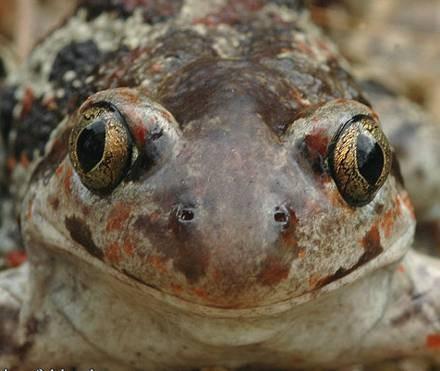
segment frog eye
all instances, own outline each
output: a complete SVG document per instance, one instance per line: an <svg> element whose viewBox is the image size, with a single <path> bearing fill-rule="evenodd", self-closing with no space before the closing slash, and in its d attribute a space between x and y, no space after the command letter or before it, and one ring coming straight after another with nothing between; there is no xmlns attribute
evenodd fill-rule
<svg viewBox="0 0 440 371"><path fill-rule="evenodd" d="M79 122L72 130L69 141L69 151L70 159L83 184L91 190L99 192L107 192L115 188L128 169L131 160L132 146L132 142L130 134L124 119L120 112L113 106L109 104L103 104L90 107L83 112Z"/></svg>
<svg viewBox="0 0 440 371"><path fill-rule="evenodd" d="M390 146L384 134L376 121L372 117L365 115L357 115L340 127L330 144L328 154L330 172L335 182L340 193L347 203L353 206L358 207L363 206L369 203L384 183L389 173L391 165L391 151Z"/></svg>

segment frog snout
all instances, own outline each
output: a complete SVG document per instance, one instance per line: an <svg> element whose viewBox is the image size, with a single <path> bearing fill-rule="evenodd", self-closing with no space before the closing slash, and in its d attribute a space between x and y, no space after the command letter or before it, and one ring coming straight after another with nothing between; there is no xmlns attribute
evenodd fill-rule
<svg viewBox="0 0 440 371"><path fill-rule="evenodd" d="M266 300L268 292L274 293L275 287L287 280L292 262L298 254L295 233L296 222L293 211L286 205L281 202L257 202L258 199L241 198L241 204L237 199L233 202L225 196L214 203L204 204L178 205L170 215L170 240L164 244L165 251L171 258L174 271L173 286L180 285L187 287L186 292L187 299L209 305L224 306L234 305L243 306L250 305L250 300ZM248 201L253 201L254 205L245 206Z"/></svg>

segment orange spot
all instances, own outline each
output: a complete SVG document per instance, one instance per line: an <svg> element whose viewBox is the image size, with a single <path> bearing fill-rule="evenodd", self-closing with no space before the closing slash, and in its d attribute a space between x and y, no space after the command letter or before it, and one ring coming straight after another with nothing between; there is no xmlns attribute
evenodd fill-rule
<svg viewBox="0 0 440 371"><path fill-rule="evenodd" d="M112 263L115 264L119 263L121 259L121 255L120 248L117 243L113 243L106 249L105 254L106 258Z"/></svg>
<svg viewBox="0 0 440 371"><path fill-rule="evenodd" d="M183 289L181 285L176 284L172 283L174 284L171 284L171 288L172 290L175 294L179 294L181 293Z"/></svg>
<svg viewBox="0 0 440 371"><path fill-rule="evenodd" d="M415 213L413 205L408 193L405 192L400 198L401 202L408 210L413 219L415 219Z"/></svg>
<svg viewBox="0 0 440 371"><path fill-rule="evenodd" d="M147 259L147 263L153 267L158 271L161 273L165 273L167 271L166 264L166 260L164 257L156 256L149 256Z"/></svg>
<svg viewBox="0 0 440 371"><path fill-rule="evenodd" d="M131 206L129 206L121 202L121 203L116 204L115 206L110 213L106 227L106 230L109 231L119 230L123 227L124 223L130 215L131 210Z"/></svg>
<svg viewBox="0 0 440 371"><path fill-rule="evenodd" d="M383 216L382 222L381 224L384 234L385 237L388 238L391 236L392 231L395 219L394 210L388 210Z"/></svg>
<svg viewBox="0 0 440 371"><path fill-rule="evenodd" d="M57 177L60 177L62 173L64 168L63 164L60 164L55 171Z"/></svg>
<svg viewBox="0 0 440 371"><path fill-rule="evenodd" d="M315 288L317 284L320 280L321 279L319 275L315 274L314 274L310 276L308 282L309 280L309 287L314 288Z"/></svg>
<svg viewBox="0 0 440 371"><path fill-rule="evenodd" d="M397 271L401 273L405 273L406 270L403 264L401 264L397 267Z"/></svg>
<svg viewBox="0 0 440 371"><path fill-rule="evenodd" d="M134 245L131 240L126 240L123 246L123 248L126 254L130 256L132 256L134 253Z"/></svg>
<svg viewBox="0 0 440 371"><path fill-rule="evenodd" d="M203 298L204 298L204 299L208 297L208 295L207 291L202 288L194 288L193 291L198 297Z"/></svg>
<svg viewBox="0 0 440 371"><path fill-rule="evenodd" d="M162 65L159 63L155 63L151 66L151 70L156 73L159 72L163 71L162 70Z"/></svg>
<svg viewBox="0 0 440 371"><path fill-rule="evenodd" d="M304 249L300 249L298 253L298 257L300 258L304 258L306 254L306 251Z"/></svg>
<svg viewBox="0 0 440 371"><path fill-rule="evenodd" d="M431 334L427 336L426 341L426 346L431 349L440 349L440 333L436 334Z"/></svg>
<svg viewBox="0 0 440 371"><path fill-rule="evenodd" d="M27 255L25 251L18 250L15 250L8 252L5 257L6 263L7 266L11 268L17 267L24 263L27 259Z"/></svg>
<svg viewBox="0 0 440 371"><path fill-rule="evenodd" d="M71 193L71 187L72 185L71 180L73 173L72 168L69 167L66 172L65 175L63 183L64 185L64 189L66 193Z"/></svg>

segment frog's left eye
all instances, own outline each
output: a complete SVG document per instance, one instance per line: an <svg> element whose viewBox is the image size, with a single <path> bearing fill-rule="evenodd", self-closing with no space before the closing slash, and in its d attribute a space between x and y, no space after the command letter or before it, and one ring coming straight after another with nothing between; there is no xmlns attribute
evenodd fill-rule
<svg viewBox="0 0 440 371"><path fill-rule="evenodd" d="M330 171L339 191L346 202L352 206L358 207L365 205L371 201L384 183L389 173L391 165L391 153L390 146L385 136L376 120L367 115L357 115L343 125L336 134L329 147L328 155Z"/></svg>
<svg viewBox="0 0 440 371"><path fill-rule="evenodd" d="M109 104L103 104L90 107L83 112L80 121L74 128L71 133L69 141L69 155L74 168L80 177L83 184L93 191L102 192L107 192L112 190L120 181L128 169L131 160L132 146L132 142L130 134L124 119L118 110L113 106Z"/></svg>

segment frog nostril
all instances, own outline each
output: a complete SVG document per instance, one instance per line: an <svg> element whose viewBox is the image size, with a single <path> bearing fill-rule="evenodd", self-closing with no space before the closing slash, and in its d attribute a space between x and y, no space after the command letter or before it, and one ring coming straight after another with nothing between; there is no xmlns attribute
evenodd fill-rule
<svg viewBox="0 0 440 371"><path fill-rule="evenodd" d="M179 221L179 222L186 223L191 222L194 218L194 210L191 208L179 208L177 211L177 217Z"/></svg>
<svg viewBox="0 0 440 371"><path fill-rule="evenodd" d="M289 214L286 208L282 206L280 207L276 207L273 215L274 219L275 222L280 224L284 225L288 224L289 220Z"/></svg>

